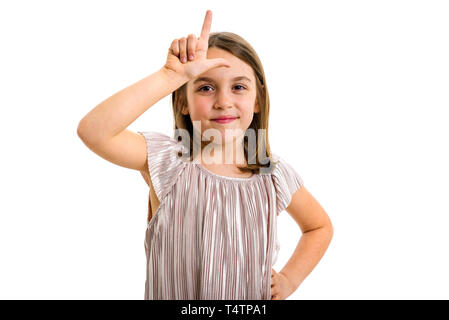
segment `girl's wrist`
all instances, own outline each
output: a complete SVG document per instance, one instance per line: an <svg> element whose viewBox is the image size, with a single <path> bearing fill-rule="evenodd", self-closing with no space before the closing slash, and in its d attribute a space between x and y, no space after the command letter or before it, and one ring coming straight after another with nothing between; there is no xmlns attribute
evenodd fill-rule
<svg viewBox="0 0 449 320"><path fill-rule="evenodd" d="M174 71L169 69L164 66L158 71L160 71L167 81L174 84L177 88L189 81L189 79L179 74Z"/></svg>

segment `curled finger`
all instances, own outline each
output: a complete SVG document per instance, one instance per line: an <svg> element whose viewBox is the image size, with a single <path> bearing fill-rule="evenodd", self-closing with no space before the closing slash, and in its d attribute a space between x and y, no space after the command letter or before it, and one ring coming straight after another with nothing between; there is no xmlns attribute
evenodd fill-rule
<svg viewBox="0 0 449 320"><path fill-rule="evenodd" d="M178 39L174 39L172 43L170 49L172 54L176 56L177 58L179 54L179 41Z"/></svg>
<svg viewBox="0 0 449 320"><path fill-rule="evenodd" d="M195 56L196 47L197 41L197 39L194 34L189 34L187 41L187 52L188 58L190 61L194 60Z"/></svg>
<svg viewBox="0 0 449 320"><path fill-rule="evenodd" d="M186 47L187 43L187 39L184 37L183 37L179 39L179 58L183 64L187 62L187 55L186 51L187 49Z"/></svg>

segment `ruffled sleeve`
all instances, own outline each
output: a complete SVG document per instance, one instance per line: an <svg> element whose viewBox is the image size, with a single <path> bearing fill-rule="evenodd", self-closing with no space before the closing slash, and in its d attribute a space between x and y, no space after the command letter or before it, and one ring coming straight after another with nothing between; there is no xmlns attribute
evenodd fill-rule
<svg viewBox="0 0 449 320"><path fill-rule="evenodd" d="M301 177L295 170L292 166L288 164L285 160L273 154L274 164L274 168L272 172L272 176L274 184L276 191L276 197L277 215L279 215L290 203L293 195L300 187L304 185L303 179Z"/></svg>
<svg viewBox="0 0 449 320"><path fill-rule="evenodd" d="M178 156L178 152L186 153L184 145L173 138L161 133L151 131L143 132L137 131L146 139L147 150L148 167L152 184L155 192L160 202L161 202L176 182L179 176L187 164L183 159Z"/></svg>

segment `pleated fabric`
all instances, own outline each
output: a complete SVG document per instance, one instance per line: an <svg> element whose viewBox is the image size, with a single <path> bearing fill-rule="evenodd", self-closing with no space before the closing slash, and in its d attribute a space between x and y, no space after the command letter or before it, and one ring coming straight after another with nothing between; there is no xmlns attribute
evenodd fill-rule
<svg viewBox="0 0 449 320"><path fill-rule="evenodd" d="M144 300L204 300L240 299L245 300L271 300L271 270L277 259L279 244L277 233L277 217L289 204L293 195L304 183L301 177L288 163L278 156L273 154L275 164L269 172L252 175L248 178L227 177L215 174L196 162L191 162L178 156L178 152L188 153L187 148L175 139L158 132L137 132L145 137L147 146L149 174L160 205L147 225L144 245L147 262Z"/></svg>

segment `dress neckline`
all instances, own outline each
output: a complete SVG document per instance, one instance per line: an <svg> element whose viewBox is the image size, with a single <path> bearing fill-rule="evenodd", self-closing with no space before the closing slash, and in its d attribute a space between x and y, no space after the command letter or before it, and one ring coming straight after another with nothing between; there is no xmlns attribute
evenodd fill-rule
<svg viewBox="0 0 449 320"><path fill-rule="evenodd" d="M251 181L257 178L258 174L254 174L253 172L252 176L248 177L234 177L219 175L215 173L214 173L203 166L200 163L196 162L191 162L195 165L201 170L207 174L214 177L220 178L225 180L244 181Z"/></svg>

